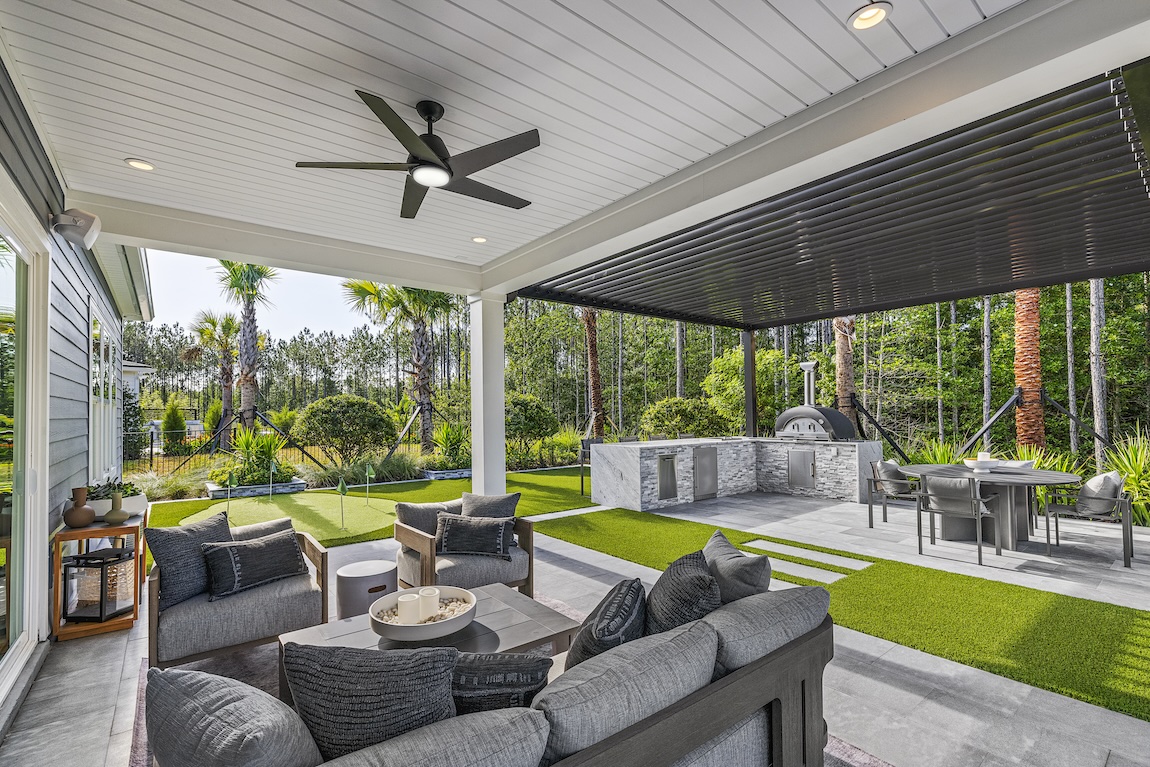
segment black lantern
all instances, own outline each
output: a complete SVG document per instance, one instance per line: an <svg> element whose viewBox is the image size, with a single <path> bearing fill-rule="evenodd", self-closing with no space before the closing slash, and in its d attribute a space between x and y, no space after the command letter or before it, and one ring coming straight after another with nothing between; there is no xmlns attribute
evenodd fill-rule
<svg viewBox="0 0 1150 767"><path fill-rule="evenodd" d="M75 602L65 597L63 616L65 621L84 621L101 622L132 611L134 607L134 583L135 573L134 550L122 548L109 548L70 557L64 561L64 578L75 586Z"/></svg>

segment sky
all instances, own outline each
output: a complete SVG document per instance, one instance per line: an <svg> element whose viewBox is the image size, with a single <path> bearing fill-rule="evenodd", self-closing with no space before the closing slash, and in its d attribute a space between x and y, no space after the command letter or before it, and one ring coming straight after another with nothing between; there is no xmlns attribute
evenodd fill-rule
<svg viewBox="0 0 1150 767"><path fill-rule="evenodd" d="M317 333L326 330L344 334L365 323L367 318L353 312L343 299L340 286L341 278L294 271L278 270L279 279L272 283L268 293L271 306L260 307L257 312L259 329L280 340L289 338L306 327ZM201 310L219 312L230 311L239 316L239 307L229 303L222 297L218 281L218 263L212 259L149 249L147 253L155 314L154 324L180 323L186 329Z"/></svg>

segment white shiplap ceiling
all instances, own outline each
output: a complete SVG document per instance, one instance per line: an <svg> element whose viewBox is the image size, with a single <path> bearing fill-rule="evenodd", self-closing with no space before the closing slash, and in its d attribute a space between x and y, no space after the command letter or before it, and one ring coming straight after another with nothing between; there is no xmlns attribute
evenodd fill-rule
<svg viewBox="0 0 1150 767"><path fill-rule="evenodd" d="M1022 0L897 0L891 22L865 32L850 32L843 21L862 0L354 0L314 3L279 0L58 0L52 3L0 0L0 34L51 155L68 188L340 240L480 264L543 236L948 38ZM406 153L353 93L358 88L381 95L416 128L415 101L430 97L447 108L436 129L454 154L536 126L542 134L542 147L475 176L534 203L520 212L432 189L415 221L398 218L404 176L397 173L295 169L294 161L402 161ZM150 174L126 167L124 157L143 157L158 167Z"/></svg>

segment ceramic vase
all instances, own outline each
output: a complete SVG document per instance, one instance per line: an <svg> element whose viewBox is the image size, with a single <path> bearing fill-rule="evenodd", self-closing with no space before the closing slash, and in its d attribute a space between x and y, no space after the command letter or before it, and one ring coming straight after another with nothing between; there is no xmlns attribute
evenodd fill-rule
<svg viewBox="0 0 1150 767"><path fill-rule="evenodd" d="M130 513L123 509L123 493L112 493L111 498L111 510L105 513L103 519L110 526L118 525L123 523L131 516Z"/></svg>
<svg viewBox="0 0 1150 767"><path fill-rule="evenodd" d="M66 525L72 528L83 528L92 524L95 520L95 510L87 504L88 487L81 487L72 489L73 497L73 506L64 512L63 518Z"/></svg>

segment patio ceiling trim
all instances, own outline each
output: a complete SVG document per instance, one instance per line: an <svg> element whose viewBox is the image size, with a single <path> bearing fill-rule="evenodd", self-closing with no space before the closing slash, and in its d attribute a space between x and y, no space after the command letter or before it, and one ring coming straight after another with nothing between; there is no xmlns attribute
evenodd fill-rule
<svg viewBox="0 0 1150 767"><path fill-rule="evenodd" d="M1150 171L1122 80L1101 76L954 131L622 253L520 291L523 296L680 319L670 313L704 318L701 322L751 329L1136 271L1150 268Z"/></svg>

